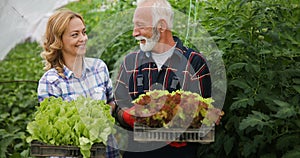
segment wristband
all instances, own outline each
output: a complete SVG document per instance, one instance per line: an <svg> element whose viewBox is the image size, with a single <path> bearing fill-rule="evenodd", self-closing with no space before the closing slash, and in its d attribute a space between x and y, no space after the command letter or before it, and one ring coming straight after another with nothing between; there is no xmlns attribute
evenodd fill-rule
<svg viewBox="0 0 300 158"><path fill-rule="evenodd" d="M170 146L178 148L186 146L188 144L185 142L172 142L168 144L170 145Z"/></svg>
<svg viewBox="0 0 300 158"><path fill-rule="evenodd" d="M123 113L122 117L125 123L126 122L129 126L133 127L135 120L133 116L131 115L125 110Z"/></svg>

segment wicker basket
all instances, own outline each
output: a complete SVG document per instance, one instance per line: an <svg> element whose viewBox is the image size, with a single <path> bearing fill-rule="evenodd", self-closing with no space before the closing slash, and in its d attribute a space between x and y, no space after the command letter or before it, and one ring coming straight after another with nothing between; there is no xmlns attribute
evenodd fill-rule
<svg viewBox="0 0 300 158"><path fill-rule="evenodd" d="M81 158L83 157L80 152L80 149L77 147L71 146L65 145L67 146L60 146L50 145L36 141L32 141L31 144L31 156L38 157L46 157L55 156L72 157L76 157ZM96 143L98 144L94 144L91 149L91 158L105 158L106 148L103 144L102 144Z"/></svg>
<svg viewBox="0 0 300 158"><path fill-rule="evenodd" d="M177 128L153 128L143 125L136 123L134 125L134 140L137 141L167 141L186 142L190 142L209 143L214 142L215 128L214 126L210 127L202 127L199 129L191 129L189 128L185 130Z"/></svg>

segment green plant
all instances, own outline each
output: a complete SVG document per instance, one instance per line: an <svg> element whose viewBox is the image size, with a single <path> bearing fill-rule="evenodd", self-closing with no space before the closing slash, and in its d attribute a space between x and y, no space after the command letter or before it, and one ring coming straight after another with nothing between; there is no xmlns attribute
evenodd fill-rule
<svg viewBox="0 0 300 158"><path fill-rule="evenodd" d="M202 124L208 126L214 124L217 119L222 114L220 110L215 108L212 104L213 100L212 98L202 98L199 94L190 92L189 91L179 90L170 93L166 90L154 90L141 95L136 99L133 102L135 106L135 111L131 114L137 116L137 122L146 125L146 126L159 128L164 127L172 127L183 128L187 127L194 128L200 128Z"/></svg>
<svg viewBox="0 0 300 158"><path fill-rule="evenodd" d="M223 57L227 71L228 87L226 99L224 106L225 116L223 119L223 126L217 127L216 142L209 146L202 146L199 155L205 155L208 157L212 157L224 155L228 157L297 157L300 155L299 148L300 144L299 131L300 114L299 103L299 72L300 56L299 52L300 37L299 18L300 14L299 9L299 4L294 1L285 2L279 1L249 1L246 0L242 1L231 1L202 4L205 11L202 22L205 27L214 38L218 46L224 53ZM217 154L212 154L212 151Z"/></svg>
<svg viewBox="0 0 300 158"><path fill-rule="evenodd" d="M27 126L27 129L30 134L31 135L27 138L27 142L31 143L34 139L44 143L54 145L70 145L79 147L80 151L84 158L88 158L92 156L90 152L91 148L94 143L102 143L107 145L108 135L115 133L114 125L115 121L111 114L111 110L110 105L106 104L104 100L95 100L81 96L75 100L71 101L65 101L60 98L50 97L43 100L37 108L37 110L34 114L34 118L33 121L29 122Z"/></svg>
<svg viewBox="0 0 300 158"><path fill-rule="evenodd" d="M0 62L0 89L1 93L0 98L0 145L1 143L0 152L0 157L28 157L29 155L28 144L24 141L28 135L26 131L26 125L31 119L34 112L34 108L37 104L37 96L36 94L37 82L43 71L42 69L42 65L39 53L41 49L37 43L26 43L17 45L8 55L4 60Z"/></svg>

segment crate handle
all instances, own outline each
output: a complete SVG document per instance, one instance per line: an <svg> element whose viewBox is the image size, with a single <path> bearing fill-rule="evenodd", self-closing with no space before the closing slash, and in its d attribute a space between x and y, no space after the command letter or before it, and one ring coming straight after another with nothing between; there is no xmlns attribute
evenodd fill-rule
<svg viewBox="0 0 300 158"><path fill-rule="evenodd" d="M72 150L70 148L69 153L69 155L72 156L80 156L81 155L80 150L74 150L76 149Z"/></svg>

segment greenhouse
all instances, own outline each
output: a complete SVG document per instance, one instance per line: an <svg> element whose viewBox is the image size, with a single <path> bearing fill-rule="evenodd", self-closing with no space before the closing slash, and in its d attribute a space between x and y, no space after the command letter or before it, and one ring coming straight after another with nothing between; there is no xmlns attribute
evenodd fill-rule
<svg viewBox="0 0 300 158"><path fill-rule="evenodd" d="M193 131L188 135L189 129L182 135L177 133L173 134L170 130L160 132L154 131L152 136L147 135L147 139L153 141L161 139L159 143L175 140L181 142L191 142L200 144L197 148L197 158L235 157L296 158L300 157L300 28L300 0L189 0L185 1L169 0L174 12L173 35L179 37L184 45L202 53L206 58L212 80L212 100L207 100L197 96L204 108L198 111L197 116L203 116L201 123L209 126L209 119L203 119L210 109L221 108L222 120L205 132ZM59 99L41 103L38 99L38 89L39 81L44 73L44 62L41 56L43 49L43 37L48 19L57 9L66 8L78 13L84 18L86 34L88 38L86 46L86 57L100 59L105 62L111 79L113 88L117 87L120 66L124 58L130 53L140 48L133 34L133 18L137 4L135 0L122 1L118 0L62 0L58 1L42 0L1 0L0 5L1 9L0 22L2 30L0 48L0 157L19 158L38 157L33 149L46 144L63 152L73 153L65 156L82 157L98 157L97 152L105 152L106 141L111 133L115 137L122 158L123 152L127 150L128 142L122 137L128 137L126 132L110 114L113 110L108 106L98 107L94 105L106 104L87 99L76 102L65 102ZM46 137L51 135L58 136L66 135L75 142L65 144L49 139L52 144L43 142L32 134L33 130L39 131ZM63 128L57 133L36 120L38 115L45 116L45 121ZM81 132L81 136L89 135L89 140L74 138L69 129ZM159 92L156 97L174 97L174 93ZM81 144L73 149L62 147L73 143ZM104 124L108 128L93 128L95 123ZM143 141L147 141L142 133L134 133ZM100 132L101 137L93 138L92 132ZM143 116L152 110L150 106L144 109ZM135 131L148 129L148 127L137 127ZM188 95L197 95L190 93L180 92L181 96ZM178 114L181 121L189 117ZM61 121L54 122L55 117L62 117ZM71 127L68 129L64 128L63 121ZM152 115L167 117L161 110L159 115ZM65 119L73 117L71 122L67 123ZM92 109L96 109L101 112L96 114ZM96 141L104 143L99 147ZM55 105L63 105L64 109ZM35 140L39 140L38 144L34 144ZM78 152L79 148L86 152ZM140 119L145 122L150 119ZM46 104L52 105L50 109ZM156 118L152 118L152 124ZM150 93L145 93L144 97Z"/></svg>

